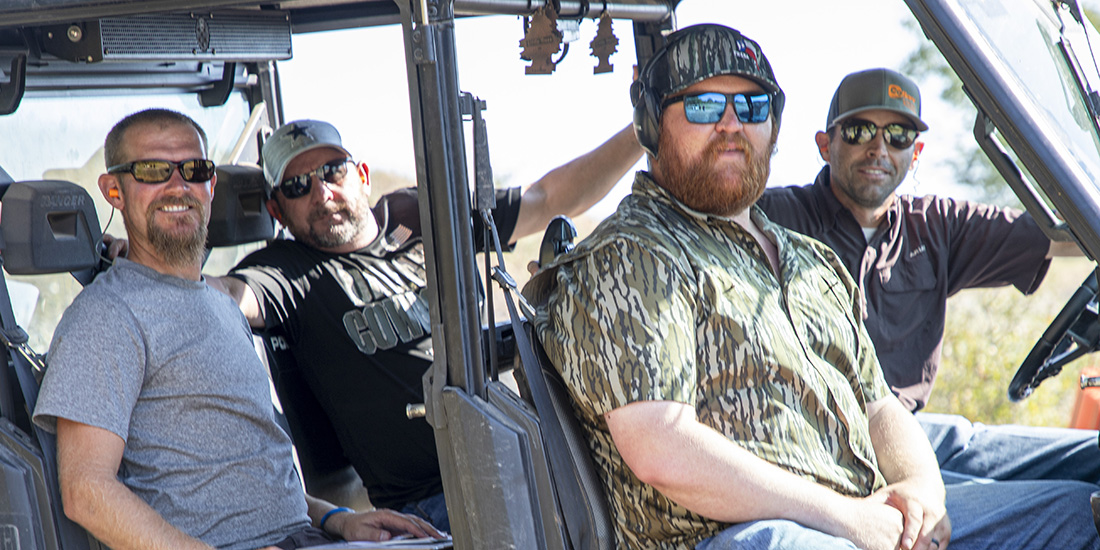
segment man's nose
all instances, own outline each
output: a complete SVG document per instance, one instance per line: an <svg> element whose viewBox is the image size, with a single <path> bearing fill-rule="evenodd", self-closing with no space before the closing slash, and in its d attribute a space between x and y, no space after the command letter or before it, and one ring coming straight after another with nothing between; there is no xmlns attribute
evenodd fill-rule
<svg viewBox="0 0 1100 550"><path fill-rule="evenodd" d="M871 141L867 144L868 150L868 154L881 157L888 155L888 147L886 140L885 130L879 129Z"/></svg>
<svg viewBox="0 0 1100 550"><path fill-rule="evenodd" d="M737 115L732 104L727 104L722 116L715 126L716 130L722 132L737 132L743 130L743 124Z"/></svg>
<svg viewBox="0 0 1100 550"><path fill-rule="evenodd" d="M311 193L315 195L320 201L330 201L335 195L332 188L332 184L328 183L320 174L314 173L311 174L312 182L312 186Z"/></svg>

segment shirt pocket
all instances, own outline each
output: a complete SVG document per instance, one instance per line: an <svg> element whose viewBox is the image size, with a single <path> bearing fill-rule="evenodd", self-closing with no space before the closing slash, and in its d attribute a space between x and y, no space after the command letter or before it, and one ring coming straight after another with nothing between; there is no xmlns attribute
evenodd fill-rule
<svg viewBox="0 0 1100 550"><path fill-rule="evenodd" d="M878 278L885 292L894 293L922 292L934 289L936 285L935 269L929 256L925 253L912 258L900 261L889 267L877 269Z"/></svg>

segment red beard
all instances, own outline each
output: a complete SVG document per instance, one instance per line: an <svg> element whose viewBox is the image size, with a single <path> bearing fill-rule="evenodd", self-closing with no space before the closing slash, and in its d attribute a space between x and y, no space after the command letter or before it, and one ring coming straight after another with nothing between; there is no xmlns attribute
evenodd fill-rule
<svg viewBox="0 0 1100 550"><path fill-rule="evenodd" d="M738 214L754 204L764 191L770 170L771 150L778 133L774 131L768 152L757 151L742 134L735 134L727 139L716 139L706 149L699 160L694 162L686 157L668 132L662 131L658 148L661 179L659 183L677 199L691 209L705 213L728 217ZM746 165L742 170L731 167L716 168L719 157L731 142L746 154Z"/></svg>

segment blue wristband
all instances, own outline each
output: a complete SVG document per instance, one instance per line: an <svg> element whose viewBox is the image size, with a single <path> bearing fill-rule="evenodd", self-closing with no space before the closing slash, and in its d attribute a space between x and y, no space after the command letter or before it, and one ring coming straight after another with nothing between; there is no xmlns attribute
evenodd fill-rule
<svg viewBox="0 0 1100 550"><path fill-rule="evenodd" d="M324 530L325 524L329 518L333 515L337 513L344 512L354 513L354 510L346 507L338 507L331 510L324 514L319 523L319 529Z"/></svg>

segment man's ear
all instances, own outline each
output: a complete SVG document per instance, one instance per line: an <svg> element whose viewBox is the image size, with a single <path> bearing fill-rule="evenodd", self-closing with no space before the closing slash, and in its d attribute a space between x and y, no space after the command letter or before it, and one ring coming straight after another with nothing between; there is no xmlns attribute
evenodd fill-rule
<svg viewBox="0 0 1100 550"><path fill-rule="evenodd" d="M276 199L272 198L268 198L266 202L266 206L269 213L274 219L284 226L281 209Z"/></svg>
<svg viewBox="0 0 1100 550"><path fill-rule="evenodd" d="M124 198L122 197L121 184L117 176L110 174L101 174L98 179L97 182L102 194L110 205L115 208L121 210L124 205Z"/></svg>
<svg viewBox="0 0 1100 550"><path fill-rule="evenodd" d="M209 182L210 186L210 193L211 199L214 195L215 188L217 177L216 172L212 176Z"/></svg>
<svg viewBox="0 0 1100 550"><path fill-rule="evenodd" d="M920 141L914 142L914 148L912 162L914 165L917 163L919 155L922 153L925 143Z"/></svg>
<svg viewBox="0 0 1100 550"><path fill-rule="evenodd" d="M815 141L819 151L819 153L824 162L828 163L830 162L829 153L829 143L830 139L828 134L823 131L818 131L815 135Z"/></svg>
<svg viewBox="0 0 1100 550"><path fill-rule="evenodd" d="M365 162L359 162L356 166L361 182L365 187L369 190L371 183L370 184L369 168Z"/></svg>

